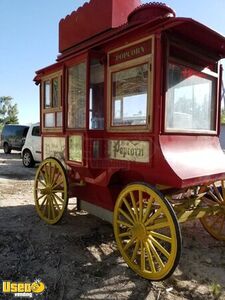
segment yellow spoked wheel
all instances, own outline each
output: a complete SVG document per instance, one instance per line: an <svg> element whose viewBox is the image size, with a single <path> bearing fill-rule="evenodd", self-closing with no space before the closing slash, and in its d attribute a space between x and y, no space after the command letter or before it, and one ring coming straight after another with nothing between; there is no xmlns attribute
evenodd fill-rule
<svg viewBox="0 0 225 300"><path fill-rule="evenodd" d="M221 241L225 241L225 180L224 180L217 182L210 185L209 190L205 196L203 198L203 204L207 206L216 206L218 207L218 211L214 214L207 214L202 218L200 219L203 226L208 233L216 239Z"/></svg>
<svg viewBox="0 0 225 300"><path fill-rule="evenodd" d="M46 158L40 165L37 171L35 179L34 192L35 204L37 212L41 219L43 219L46 223L51 224L55 224L61 219L66 208L68 203L67 179L65 170L63 166L60 161L54 158Z"/></svg>
<svg viewBox="0 0 225 300"><path fill-rule="evenodd" d="M181 245L181 237L180 228L173 209L169 202L156 190L152 187L148 185L140 183L136 183L126 186L119 195L114 210L114 233L118 248L129 267L141 276L147 279L154 280L161 280L170 276L175 269L180 259Z"/></svg>

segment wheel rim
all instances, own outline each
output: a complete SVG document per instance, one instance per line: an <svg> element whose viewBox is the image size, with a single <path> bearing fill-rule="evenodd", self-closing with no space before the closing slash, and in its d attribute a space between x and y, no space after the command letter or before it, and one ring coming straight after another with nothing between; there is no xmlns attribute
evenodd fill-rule
<svg viewBox="0 0 225 300"><path fill-rule="evenodd" d="M63 166L57 159L53 158L48 158L42 162L39 167L36 174L35 181L34 194L35 200L35 204L37 212L42 219L49 224L54 224L58 222L62 217L65 210L67 206L68 201L67 184L66 174Z"/></svg>
<svg viewBox="0 0 225 300"><path fill-rule="evenodd" d="M179 261L181 246L181 237L179 225L174 212L169 202L160 195L159 192L149 186L142 184L133 184L126 187L120 194L117 200L114 211L114 232L118 247L124 259L131 269L132 269L142 277L153 280L161 280L170 276L175 269Z"/></svg>
<svg viewBox="0 0 225 300"><path fill-rule="evenodd" d="M23 161L25 166L29 166L31 162L31 156L29 152L25 152L23 157Z"/></svg>
<svg viewBox="0 0 225 300"><path fill-rule="evenodd" d="M225 241L225 180L222 180L209 186L209 191L203 198L203 202L205 206L212 206L217 205L221 208L216 215L205 215L202 219L201 217L201 222L206 231L217 240Z"/></svg>

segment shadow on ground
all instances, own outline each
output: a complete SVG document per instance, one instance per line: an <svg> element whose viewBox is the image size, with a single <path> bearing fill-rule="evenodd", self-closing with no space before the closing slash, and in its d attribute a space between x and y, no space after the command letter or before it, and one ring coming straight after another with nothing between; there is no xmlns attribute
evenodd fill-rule
<svg viewBox="0 0 225 300"><path fill-rule="evenodd" d="M69 210L61 223L57 225L51 226L44 224L37 215L33 205L0 208L0 260L1 264L0 273L0 278L4 280L23 281L33 281L39 277L48 287L44 295L38 299L59 300L92 299L129 299L133 300L140 299L216 299L210 291L211 285L215 282L222 288L225 284L224 272L225 262L224 246L220 243L214 243L211 239L209 245L204 241L209 238L200 229L195 230L197 234L201 233L201 237L193 238L193 228L183 227L184 239L184 247L180 266L172 277L165 281L157 283L153 283L138 276L128 268L121 258L116 248L113 235L112 226L90 215ZM9 296L4 295L4 299L13 299ZM219 262L224 265L218 266ZM166 291L169 287L170 292Z"/></svg>

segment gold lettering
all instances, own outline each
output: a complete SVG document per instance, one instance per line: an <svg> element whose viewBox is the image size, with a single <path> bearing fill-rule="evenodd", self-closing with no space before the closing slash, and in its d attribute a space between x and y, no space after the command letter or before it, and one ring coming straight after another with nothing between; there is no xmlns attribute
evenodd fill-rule
<svg viewBox="0 0 225 300"><path fill-rule="evenodd" d="M24 290L27 294L28 293L32 292L31 288L31 284L29 283L25 283Z"/></svg>
<svg viewBox="0 0 225 300"><path fill-rule="evenodd" d="M23 293L25 291L24 288L24 283L18 283L18 288L17 286L18 292L19 293Z"/></svg>
<svg viewBox="0 0 225 300"><path fill-rule="evenodd" d="M11 291L11 287L10 289L11 283L8 281L3 281L3 293L10 293Z"/></svg>
<svg viewBox="0 0 225 300"><path fill-rule="evenodd" d="M125 60L141 54L144 54L145 52L145 48L142 46L138 47L133 49L127 50L116 55L115 59L115 63L116 61L117 63L123 60Z"/></svg>
<svg viewBox="0 0 225 300"><path fill-rule="evenodd" d="M18 291L18 284L16 283L11 283L11 293L17 293Z"/></svg>

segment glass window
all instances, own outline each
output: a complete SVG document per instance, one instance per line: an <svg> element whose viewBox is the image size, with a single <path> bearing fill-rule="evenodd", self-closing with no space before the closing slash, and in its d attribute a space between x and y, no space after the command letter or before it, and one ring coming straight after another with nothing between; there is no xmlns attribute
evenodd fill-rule
<svg viewBox="0 0 225 300"><path fill-rule="evenodd" d="M86 63L82 63L69 68L69 77L68 100L68 127L71 128L85 128L86 126Z"/></svg>
<svg viewBox="0 0 225 300"><path fill-rule="evenodd" d="M60 105L59 102L59 82L58 78L54 78L52 81L52 106L54 107L58 107Z"/></svg>
<svg viewBox="0 0 225 300"><path fill-rule="evenodd" d="M195 130L215 130L215 95L216 79L189 67L171 63L169 64L168 87L166 101L166 130L184 130L188 131Z"/></svg>
<svg viewBox="0 0 225 300"><path fill-rule="evenodd" d="M112 73L112 126L121 126L146 125L147 123L148 84L148 63L141 65L124 70Z"/></svg>
<svg viewBox="0 0 225 300"><path fill-rule="evenodd" d="M62 127L62 112L57 112L56 115L57 115L56 119L57 123L57 127Z"/></svg>
<svg viewBox="0 0 225 300"><path fill-rule="evenodd" d="M45 104L45 108L51 107L51 97L50 92L51 90L50 85L51 87L51 82L49 81L45 81L44 84L44 92Z"/></svg>
<svg viewBox="0 0 225 300"><path fill-rule="evenodd" d="M40 136L40 126L35 126L37 127L33 127L32 132L32 136Z"/></svg>
<svg viewBox="0 0 225 300"><path fill-rule="evenodd" d="M43 81L42 87L43 89L43 107L44 105L43 111L44 127L49 128L62 127L62 117L61 96L61 84L62 76L59 74L54 73L56 74L51 74L47 80Z"/></svg>
<svg viewBox="0 0 225 300"><path fill-rule="evenodd" d="M54 127L55 127L55 113L46 113L45 116L45 127L51 127L49 128Z"/></svg>
<svg viewBox="0 0 225 300"><path fill-rule="evenodd" d="M104 127L104 73L104 65L101 64L98 59L92 59L90 69L90 76L89 103L90 101L89 108L89 129L103 129Z"/></svg>

